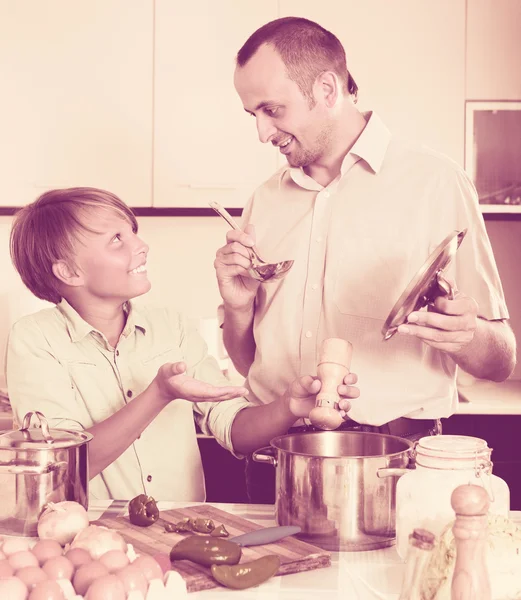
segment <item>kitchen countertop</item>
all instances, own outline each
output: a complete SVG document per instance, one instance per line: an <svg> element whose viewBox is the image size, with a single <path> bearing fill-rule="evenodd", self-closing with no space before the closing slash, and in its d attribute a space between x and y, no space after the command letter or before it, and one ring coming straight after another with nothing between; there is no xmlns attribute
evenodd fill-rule
<svg viewBox="0 0 521 600"><path fill-rule="evenodd" d="M500 383L481 380L467 386L459 386L458 391L460 398L456 414L512 415L521 415L521 380L510 380Z"/></svg>
<svg viewBox="0 0 521 600"><path fill-rule="evenodd" d="M331 552L331 567L282 576L274 577L260 586L239 592L223 588L218 588L189 594L189 600L355 600L398 600L405 566L398 555L394 546L385 549L362 552ZM273 505L226 504L212 503L211 505L254 522L265 527L276 525ZM93 505L88 509L91 520L98 519L110 504L110 500ZM180 508L199 503L185 503L159 502L160 510ZM521 511L511 511L511 518L517 522L521 522Z"/></svg>

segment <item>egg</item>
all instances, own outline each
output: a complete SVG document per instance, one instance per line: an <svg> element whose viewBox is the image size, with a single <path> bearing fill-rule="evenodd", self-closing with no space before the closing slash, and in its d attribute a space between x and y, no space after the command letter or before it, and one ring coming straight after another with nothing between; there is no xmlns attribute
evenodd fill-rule
<svg viewBox="0 0 521 600"><path fill-rule="evenodd" d="M81 566L85 564L92 562L92 557L86 549L82 548L72 548L65 553L65 555L71 562L76 569Z"/></svg>
<svg viewBox="0 0 521 600"><path fill-rule="evenodd" d="M13 568L6 559L2 559L4 560L0 560L0 578L6 578L10 577L14 574L14 570Z"/></svg>
<svg viewBox="0 0 521 600"><path fill-rule="evenodd" d="M15 575L27 585L28 589L32 589L36 584L42 581L48 580L48 575L39 567L32 566L28 566L17 570Z"/></svg>
<svg viewBox="0 0 521 600"><path fill-rule="evenodd" d="M74 566L68 558L64 556L56 556L51 558L50 558L43 564L42 568L49 577L49 579L57 580L58 579L71 579L74 572Z"/></svg>
<svg viewBox="0 0 521 600"><path fill-rule="evenodd" d="M33 566L39 567L39 563L37 557L29 550L24 550L16 552L9 555L7 559L9 563L15 571L24 567Z"/></svg>
<svg viewBox="0 0 521 600"><path fill-rule="evenodd" d="M105 553L99 558L99 562L105 565L110 573L113 573L129 565L129 559L123 551L119 550L110 550Z"/></svg>
<svg viewBox="0 0 521 600"><path fill-rule="evenodd" d="M116 573L117 577L121 580L127 593L136 590L143 594L144 598L148 587L148 581L145 575L138 566L130 564Z"/></svg>
<svg viewBox="0 0 521 600"><path fill-rule="evenodd" d="M26 585L19 579L15 577L8 577L10 578L0 579L0 598L4 599L15 600L25 600L27 596L28 590Z"/></svg>
<svg viewBox="0 0 521 600"><path fill-rule="evenodd" d="M30 544L29 540L24 538L9 538L4 540L2 547L2 552L7 556L8 556L16 552L29 550Z"/></svg>
<svg viewBox="0 0 521 600"><path fill-rule="evenodd" d="M43 565L44 562L50 558L57 556L61 556L63 550L61 546L57 541L49 539L43 539L45 540L40 540L33 546L32 551L34 555L38 558L40 565Z"/></svg>
<svg viewBox="0 0 521 600"><path fill-rule="evenodd" d="M66 600L62 589L56 581L47 580L39 583L32 589L29 595L28 600Z"/></svg>
<svg viewBox="0 0 521 600"><path fill-rule="evenodd" d="M74 575L72 582L77 594L81 595L85 595L89 587L94 580L109 574L106 566L97 561L92 561L90 563L80 566Z"/></svg>
<svg viewBox="0 0 521 600"><path fill-rule="evenodd" d="M163 573L161 567L155 559L148 555L140 555L134 560L132 564L140 569L146 577L148 581L155 579L163 580Z"/></svg>
<svg viewBox="0 0 521 600"><path fill-rule="evenodd" d="M172 569L169 555L165 553L158 553L153 555L154 560L159 564L164 574Z"/></svg>
<svg viewBox="0 0 521 600"><path fill-rule="evenodd" d="M115 575L107 575L98 579L91 584L88 590L85 600L125 600L126 594L124 586L121 580Z"/></svg>

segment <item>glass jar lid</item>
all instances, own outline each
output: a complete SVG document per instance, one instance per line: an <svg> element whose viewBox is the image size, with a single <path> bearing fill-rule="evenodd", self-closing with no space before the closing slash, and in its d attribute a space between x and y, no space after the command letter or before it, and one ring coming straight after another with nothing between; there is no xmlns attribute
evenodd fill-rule
<svg viewBox="0 0 521 600"><path fill-rule="evenodd" d="M483 439L470 436L450 435L425 436L419 440L415 448L415 461L417 466L439 469L473 469L477 472L489 472L493 466L490 460L492 450Z"/></svg>
<svg viewBox="0 0 521 600"><path fill-rule="evenodd" d="M492 452L488 446L486 440L477 437L458 435L437 435L435 436L427 436L420 439L416 447L416 452L430 456L446 457L452 455L463 458L466 457L473 457L483 453Z"/></svg>
<svg viewBox="0 0 521 600"><path fill-rule="evenodd" d="M60 429L49 429L47 421L42 413L38 411L31 411L25 415L22 426L19 430L14 430L0 435L0 449L48 450L63 449L78 446L91 440L93 436L89 432ZM34 414L38 418L40 426L30 428L31 418Z"/></svg>

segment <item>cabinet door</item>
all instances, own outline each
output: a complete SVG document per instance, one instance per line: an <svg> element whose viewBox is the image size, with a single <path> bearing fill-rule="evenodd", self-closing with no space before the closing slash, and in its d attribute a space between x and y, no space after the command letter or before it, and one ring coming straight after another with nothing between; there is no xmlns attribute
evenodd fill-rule
<svg viewBox="0 0 521 600"><path fill-rule="evenodd" d="M277 166L276 149L259 143L254 119L246 114L233 84L236 54L248 37L261 25L277 17L277 0L266 0L259 2L240 0L192 0L182 3L169 0L156 0L154 170L154 206L208 207L207 200L213 199L228 207L243 206L254 189L274 172Z"/></svg>
<svg viewBox="0 0 521 600"><path fill-rule="evenodd" d="M464 121L464 98L465 0L439 0L435 2L412 0L367 0L363 2L348 0L341 2L334 0L280 0L281 16L302 16L315 21L336 35L343 44L346 51L348 67L359 87L359 107L364 110L375 110L394 134L421 142L448 155L463 165Z"/></svg>
<svg viewBox="0 0 521 600"><path fill-rule="evenodd" d="M471 0L467 5L467 86L466 93L467 99L482 100L521 100L521 2L517 0Z"/></svg>
<svg viewBox="0 0 521 600"><path fill-rule="evenodd" d="M25 204L47 189L54 187L91 186L105 188L119 195L130 205L151 205L152 170L153 3L148 0L91 0L87 2L71 2L67 0L25 0L21 2L0 0L0 79L2 86L0 97L0 161L2 176L0 206Z"/></svg>

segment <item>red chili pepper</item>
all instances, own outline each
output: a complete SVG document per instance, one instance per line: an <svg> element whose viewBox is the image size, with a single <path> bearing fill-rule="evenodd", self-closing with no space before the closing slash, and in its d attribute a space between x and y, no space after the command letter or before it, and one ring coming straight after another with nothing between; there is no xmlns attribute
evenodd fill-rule
<svg viewBox="0 0 521 600"><path fill-rule="evenodd" d="M141 494L131 500L129 504L129 516L131 523L143 527L148 527L158 520L159 516L159 510L155 501L154 498Z"/></svg>

